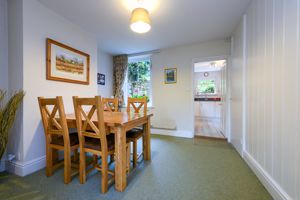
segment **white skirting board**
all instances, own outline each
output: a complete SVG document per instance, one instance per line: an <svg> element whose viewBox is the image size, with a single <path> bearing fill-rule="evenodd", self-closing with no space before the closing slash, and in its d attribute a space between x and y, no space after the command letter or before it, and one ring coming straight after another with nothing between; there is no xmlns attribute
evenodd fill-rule
<svg viewBox="0 0 300 200"><path fill-rule="evenodd" d="M45 167L46 165L46 156L42 156L42 157L37 158L26 162L16 161L15 160L7 162L7 170L10 172L19 176L25 176L37 171Z"/></svg>
<svg viewBox="0 0 300 200"><path fill-rule="evenodd" d="M193 138L194 136L193 132L192 131L178 130L172 130L160 129L156 129L152 128L151 130L151 134L164 135L179 137L188 138Z"/></svg>
<svg viewBox="0 0 300 200"><path fill-rule="evenodd" d="M250 167L251 168L262 183L270 193L274 199L275 200L292 200L292 199L280 186L261 166L247 151L245 151L243 152L244 158L245 160Z"/></svg>

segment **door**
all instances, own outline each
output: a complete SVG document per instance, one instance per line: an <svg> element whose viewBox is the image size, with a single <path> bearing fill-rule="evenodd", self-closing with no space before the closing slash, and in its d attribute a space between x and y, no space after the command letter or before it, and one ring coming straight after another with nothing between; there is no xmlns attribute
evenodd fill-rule
<svg viewBox="0 0 300 200"><path fill-rule="evenodd" d="M199 62L195 62L193 68L193 87L194 93L193 100L196 99L199 101L194 103L194 132L196 136L201 136L206 137L226 139L225 131L226 123L225 124L227 111L226 108L226 99L227 89L226 85L227 73L227 60L223 58L212 59L204 60Z"/></svg>

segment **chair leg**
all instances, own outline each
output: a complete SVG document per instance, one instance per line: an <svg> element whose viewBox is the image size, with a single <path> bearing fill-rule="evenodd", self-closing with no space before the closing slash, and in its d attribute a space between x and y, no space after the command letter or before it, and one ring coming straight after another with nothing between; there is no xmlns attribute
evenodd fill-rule
<svg viewBox="0 0 300 200"><path fill-rule="evenodd" d="M132 140L133 146L133 168L135 168L137 164L137 142L135 139L133 142Z"/></svg>
<svg viewBox="0 0 300 200"><path fill-rule="evenodd" d="M67 184L70 182L71 182L71 160L70 149L66 148L65 147L64 154L64 183Z"/></svg>
<svg viewBox="0 0 300 200"><path fill-rule="evenodd" d="M47 144L46 151L46 176L48 177L53 175L53 152L52 148L48 145Z"/></svg>
<svg viewBox="0 0 300 200"><path fill-rule="evenodd" d="M80 160L79 175L80 183L83 184L86 182L86 158L85 153L82 149L80 152Z"/></svg>
<svg viewBox="0 0 300 200"><path fill-rule="evenodd" d="M107 155L103 155L102 158L102 172L101 170L102 174L101 187L102 193L106 193L108 190L108 164L107 160L108 156Z"/></svg>

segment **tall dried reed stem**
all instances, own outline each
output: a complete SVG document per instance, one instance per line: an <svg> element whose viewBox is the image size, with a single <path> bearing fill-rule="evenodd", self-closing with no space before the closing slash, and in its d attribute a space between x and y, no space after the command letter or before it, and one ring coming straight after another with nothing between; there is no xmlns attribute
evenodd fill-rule
<svg viewBox="0 0 300 200"><path fill-rule="evenodd" d="M4 90L0 90L0 159L1 159L6 149L7 144L10 130L13 125L16 115L17 110L20 105L25 94L22 90L16 92L9 98L7 102L6 103L7 94Z"/></svg>

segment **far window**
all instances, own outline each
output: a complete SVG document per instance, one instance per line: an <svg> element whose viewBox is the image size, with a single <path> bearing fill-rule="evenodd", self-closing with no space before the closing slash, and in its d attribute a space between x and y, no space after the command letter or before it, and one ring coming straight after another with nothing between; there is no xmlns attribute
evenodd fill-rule
<svg viewBox="0 0 300 200"><path fill-rule="evenodd" d="M215 81L213 80L199 80L198 85L197 87L199 92L203 94L214 94L215 92L215 86L216 88Z"/></svg>
<svg viewBox="0 0 300 200"><path fill-rule="evenodd" d="M149 57L147 58L137 60L133 59L129 59L128 65L127 76L127 80L124 86L125 86L125 97L140 98L146 97L148 102L148 105L151 105L151 61Z"/></svg>

